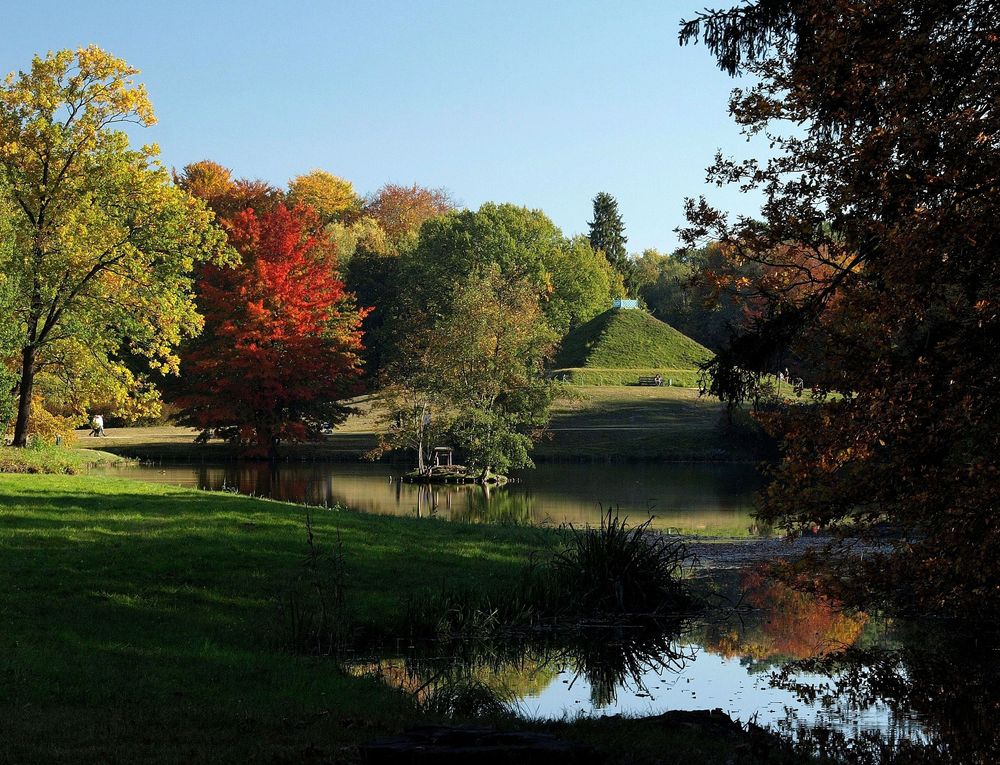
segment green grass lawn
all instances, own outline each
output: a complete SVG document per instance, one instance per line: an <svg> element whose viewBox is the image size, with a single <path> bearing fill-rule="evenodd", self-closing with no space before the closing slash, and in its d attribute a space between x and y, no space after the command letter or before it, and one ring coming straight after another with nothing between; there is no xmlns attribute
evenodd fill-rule
<svg viewBox="0 0 1000 765"><path fill-rule="evenodd" d="M723 405L715 399L700 396L697 390L690 388L575 386L576 397L557 400L553 407L549 433L536 446L532 455L541 460L579 459L583 460L720 461L757 461L767 456L767 445L758 433L741 418L729 423Z"/></svg>
<svg viewBox="0 0 1000 765"><path fill-rule="evenodd" d="M540 460L755 461L760 460L766 447L743 419L735 426L729 425L723 404L714 399L700 396L696 388L577 385L567 388L568 395L555 400L549 430L532 454ZM218 462L235 458L234 452L227 443L194 444L195 430L168 426L145 428L108 428L108 438L100 440L101 449L139 459L185 462ZM284 452L290 460L332 460L355 461L376 445L380 424L369 396L357 401L358 412L320 443L286 445ZM78 443L89 445L90 440L83 438Z"/></svg>
<svg viewBox="0 0 1000 765"><path fill-rule="evenodd" d="M76 474L84 472L91 465L107 465L120 463L124 461L122 457L108 452L84 448L77 448L42 446L34 446L22 449L0 446L0 473L49 473Z"/></svg>
<svg viewBox="0 0 1000 765"><path fill-rule="evenodd" d="M331 660L297 656L286 650L286 632L278 616L278 597L300 569L305 550L304 507L223 494L212 494L96 477L0 475L0 761L231 761L285 757L297 761L313 744L331 757L339 748L396 728L416 716L411 704L401 695L372 681L344 676ZM545 541L545 532L388 518L333 511L315 512L317 542L329 546L341 534L349 578L345 597L352 622L362 628L389 636L397 629L405 601L447 583L463 587L513 576Z"/></svg>
<svg viewBox="0 0 1000 765"><path fill-rule="evenodd" d="M408 696L378 681L342 672L334 660L291 652L277 603L301 569L306 550L305 507L220 493L209 493L93 476L0 474L0 762L357 762L357 744L426 722ZM397 636L407 601L449 588L482 588L516 578L532 556L549 547L554 532L536 529L490 527L313 510L316 541L327 548L341 538L346 566L346 621L365 635ZM522 724L582 740L612 753L609 762L649 762L720 763L732 760L735 744L685 726L649 726L614 718L580 723Z"/></svg>

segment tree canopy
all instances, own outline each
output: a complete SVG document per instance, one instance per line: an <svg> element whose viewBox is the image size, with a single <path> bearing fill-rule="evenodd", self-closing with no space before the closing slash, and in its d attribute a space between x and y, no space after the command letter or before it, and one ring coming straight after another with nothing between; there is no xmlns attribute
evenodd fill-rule
<svg viewBox="0 0 1000 765"><path fill-rule="evenodd" d="M463 210L427 220L414 247L398 257L398 291L385 332L392 344L387 379L402 386L389 404L394 420L389 446L426 444L423 415L430 406L436 411L433 432L446 435L478 466L498 471L531 464L528 455L533 430L546 420L551 391L542 373L556 343L569 329L610 308L611 295L622 295L621 281L601 253L595 252L584 237L568 240L543 213L509 204L484 203L477 211Z"/></svg>
<svg viewBox="0 0 1000 765"><path fill-rule="evenodd" d="M335 276L335 252L319 229L319 221L311 208L297 207L289 209L280 203L275 209L257 212L251 207L224 222L231 243L243 258L236 266L205 265L198 271L198 306L205 316L206 332L190 345L184 358L181 395L177 398L183 420L207 431L216 432L241 446L245 455L274 458L279 442L315 439L324 426L343 421L348 411L338 402L358 391L360 341L360 317L344 296L343 285Z"/></svg>
<svg viewBox="0 0 1000 765"><path fill-rule="evenodd" d="M487 474L532 466L529 454L535 431L546 423L552 391L544 376L544 367L553 350L556 336L544 320L535 287L527 277L512 278L503 274L498 264L489 263L476 268L455 286L450 311L431 326L409 334L408 357L395 365L392 389L385 402L394 426L383 439L382 449L405 447L427 448L427 426L459 448L468 464Z"/></svg>
<svg viewBox="0 0 1000 765"><path fill-rule="evenodd" d="M746 327L721 350L712 369L712 391L733 403L757 397L768 375L782 368L790 354L803 359L814 369L815 400L809 405L777 408L767 420L784 439L784 455L762 509L765 518L793 528L815 523L847 533L870 532L889 522L901 531L887 560L867 555L852 582L879 585L922 608L953 613L995 612L1000 606L1000 533L997 516L1000 440L997 289L1000 276L1000 116L995 99L1000 87L1000 7L988 1L887 0L883 2L760 0L725 11L705 12L681 27L681 41L703 40L727 72L752 74L757 83L734 93L730 111L747 133L767 135L775 154L767 161L719 159L710 172L714 181L761 189L765 198L762 220L731 219L702 200L688 202L688 243L717 239L731 267L714 275L752 310ZM759 266L753 279L737 273L746 261Z"/></svg>
<svg viewBox="0 0 1000 765"><path fill-rule="evenodd" d="M349 219L356 215L361 209L362 201L354 191L353 186L350 182L322 170L313 170L306 174L295 177L288 184L288 202L292 205L305 205L311 207L317 214L322 224Z"/></svg>
<svg viewBox="0 0 1000 765"><path fill-rule="evenodd" d="M409 187L388 182L367 200L364 208L366 214L374 218L380 225L397 252L407 244L407 240L415 237L421 226L425 221L452 211L457 205L445 189L433 189L414 184Z"/></svg>
<svg viewBox="0 0 1000 765"><path fill-rule="evenodd" d="M742 327L747 318L747 305L724 288L715 275L721 272L726 272L726 282L752 277L756 272L756 265L748 261L737 266L727 259L718 243L711 242L702 247L682 249L668 255L648 248L634 263L634 282L637 286L637 294L657 318L669 324L713 351L721 350L735 331Z"/></svg>
<svg viewBox="0 0 1000 765"><path fill-rule="evenodd" d="M155 118L144 88L135 81L137 69L93 46L34 58L29 71L10 75L0 89L0 194L11 212L8 247L0 248L0 268L18 337L19 375L15 446L27 443L36 374L60 370L67 360L101 377L102 386L117 385L132 392L146 385L122 362L125 354L139 355L156 371L177 371L176 345L202 326L190 294L194 264L222 255L225 241L205 205L173 185L166 170L156 160L156 146L131 147L122 125L150 126Z"/></svg>
<svg viewBox="0 0 1000 765"><path fill-rule="evenodd" d="M197 274L197 304L205 319L205 333L185 346L181 380L171 393L184 421L236 443L246 456L275 458L281 442L318 439L324 427L340 423L349 411L341 401L359 391L362 346L360 324L366 312L358 309L339 275L336 232L343 233L342 222L327 223L311 204L292 205L288 195L264 182L232 178L231 171L208 160L185 166L177 183L197 194L203 194L218 216L240 261L199 267ZM333 177L323 173L319 185L323 188Z"/></svg>
<svg viewBox="0 0 1000 765"><path fill-rule="evenodd" d="M420 315L431 321L449 313L455 289L469 274L494 263L507 278L525 279L532 284L541 302L543 315L550 327L562 336L573 326L591 318L609 307L611 296L622 294L621 284L604 259L593 251L583 239L566 240L559 229L542 212L508 204L485 203L477 211L463 210L429 221L422 227L418 243L401 261L401 314L407 323L420 322Z"/></svg>

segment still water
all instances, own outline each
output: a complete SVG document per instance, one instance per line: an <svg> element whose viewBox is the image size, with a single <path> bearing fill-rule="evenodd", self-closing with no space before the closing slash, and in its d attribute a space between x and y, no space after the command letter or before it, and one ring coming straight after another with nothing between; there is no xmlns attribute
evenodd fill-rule
<svg viewBox="0 0 1000 765"><path fill-rule="evenodd" d="M449 687L471 683L488 687L507 707L526 717L551 719L584 715L654 715L668 710L722 709L735 719L751 721L796 735L820 726L856 743L873 734L893 744L948 753L943 762L970 763L1000 762L1000 729L993 723L1000 712L1000 664L991 645L979 644L978 636L935 635L924 624L909 627L860 613L844 613L829 602L786 589L751 569L713 573L706 586L719 597L711 615L669 625L652 637L626 631L548 639L524 634L488 645L397 646L345 661L346 671L378 677L428 703L449 697ZM500 489L404 484L398 467L376 464L287 464L276 467L231 465L145 466L106 469L104 473L174 485L241 493L321 506L337 505L372 513L466 521L527 524L598 523L603 507L618 507L635 521L653 515L655 528L713 535L743 535L757 530L750 515L760 479L750 465L544 465Z"/></svg>
<svg viewBox="0 0 1000 765"><path fill-rule="evenodd" d="M620 714L642 718L674 710L720 709L736 720L754 723L796 736L818 727L838 732L847 742L875 734L888 741L927 745L939 722L938 717L969 717L968 706L983 699L978 687L962 707L936 703L942 688L961 685L941 685L941 668L956 680L964 674L953 653L945 657L935 648L930 651L933 661L902 648L906 636L896 624L859 612L842 612L829 601L790 590L752 568L717 576L711 586L721 597L718 608L690 617L677 617L643 627L590 627L554 634L533 630L490 641L472 640L413 645L404 640L392 651L345 661L345 669L355 675L372 676L413 695L418 702L441 714L477 698L485 688L508 709L530 719L559 719ZM917 643L925 650L931 647L925 632Z"/></svg>
<svg viewBox="0 0 1000 765"><path fill-rule="evenodd" d="M219 491L234 491L245 494L320 506L338 505L370 513L490 523L545 524L598 524L602 508L614 507L638 522L652 515L655 528L705 534L744 535L753 528L752 511L754 494L761 482L753 466L690 464L644 465L544 465L519 475L517 481L501 488L485 489L479 486L418 485L400 482L401 468L382 464L310 464L264 465L179 465L108 468L103 473L161 483Z"/></svg>

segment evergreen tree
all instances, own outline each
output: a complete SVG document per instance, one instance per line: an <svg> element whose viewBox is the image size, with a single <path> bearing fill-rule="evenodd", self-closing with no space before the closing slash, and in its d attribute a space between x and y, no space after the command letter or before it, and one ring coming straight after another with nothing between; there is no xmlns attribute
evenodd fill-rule
<svg viewBox="0 0 1000 765"><path fill-rule="evenodd" d="M605 192L600 192L593 198L593 220L589 222L590 231L589 235L590 243L595 250L602 251L613 268L621 274L629 293L633 294L634 266L626 251L627 238L624 233L624 225L615 197Z"/></svg>

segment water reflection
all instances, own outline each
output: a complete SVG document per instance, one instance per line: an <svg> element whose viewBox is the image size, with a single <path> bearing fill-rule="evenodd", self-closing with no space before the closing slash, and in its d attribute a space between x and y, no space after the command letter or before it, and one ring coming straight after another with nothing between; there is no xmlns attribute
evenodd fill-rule
<svg viewBox="0 0 1000 765"><path fill-rule="evenodd" d="M507 633L497 638L428 643L412 647L391 657L346 664L353 674L374 674L384 681L409 693L425 706L431 706L434 694L452 695L454 688L487 687L499 699L523 710L530 710L530 700L541 697L554 684L562 684L570 694L584 688L591 709L607 709L616 706L620 692L650 696L644 681L647 676L679 673L695 657L694 651L678 644L677 639L683 627L683 621L658 619L639 626L600 626L578 627L570 630L540 629Z"/></svg>
<svg viewBox="0 0 1000 765"><path fill-rule="evenodd" d="M925 625L917 632L907 625L898 630L899 645L854 646L838 653L786 664L775 676L775 685L791 692L809 704L829 704L833 702L853 708L865 708L876 700L887 707L897 724L885 731L883 736L859 742L840 736L823 736L819 744L832 756L848 757L853 762L959 763L973 765L1000 762L1000 728L996 723L1000 709L1000 662L995 641L979 635L960 634ZM803 732L808 738L817 739L816 735Z"/></svg>
<svg viewBox="0 0 1000 765"><path fill-rule="evenodd" d="M399 482L400 469L382 464L282 464L277 466L228 464L188 466L176 465L105 468L102 472L168 484L239 493L322 506L342 505L363 512L491 523L522 524L598 523L602 506L619 506L636 520L654 515L656 529L724 535L745 534L753 524L750 514L759 480L753 468L745 465L544 465L523 475L518 482L499 489L474 486L424 486Z"/></svg>
<svg viewBox="0 0 1000 765"><path fill-rule="evenodd" d="M745 664L758 664L762 667L791 660L804 659L832 654L857 644L870 620L867 614L842 610L834 600L797 591L768 576L764 567L750 567L738 573L739 600L742 609L731 619L706 624L700 639L705 649L726 659L737 658Z"/></svg>
<svg viewBox="0 0 1000 765"><path fill-rule="evenodd" d="M490 688L517 713L534 718L557 719L581 714L650 716L672 710L722 709L734 718L788 731L831 730L848 742L875 733L924 745L926 712L887 684L894 671L888 667L880 674L884 684L859 683L859 673L840 661L846 656L872 656L872 650L895 650L901 640L893 624L860 613L841 613L832 601L796 593L752 570L722 583L724 590L743 590L738 606L697 618L660 621L655 626L582 628L569 633L534 631L497 640L419 646L351 666L355 673L375 673L386 682L416 694L426 705L436 693L453 700L456 688Z"/></svg>

